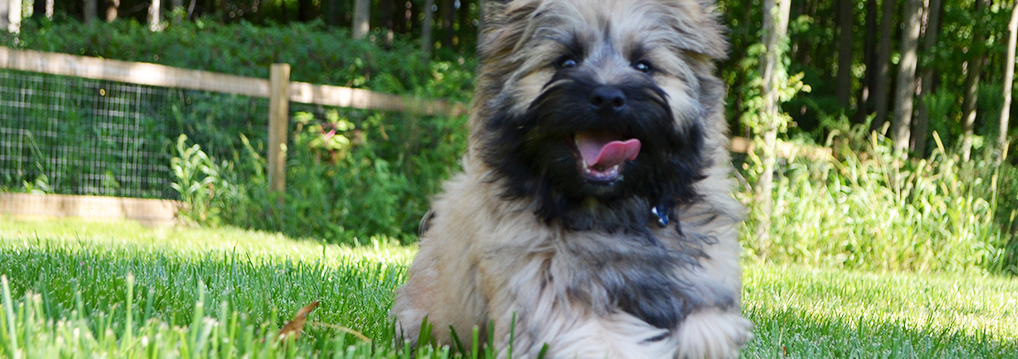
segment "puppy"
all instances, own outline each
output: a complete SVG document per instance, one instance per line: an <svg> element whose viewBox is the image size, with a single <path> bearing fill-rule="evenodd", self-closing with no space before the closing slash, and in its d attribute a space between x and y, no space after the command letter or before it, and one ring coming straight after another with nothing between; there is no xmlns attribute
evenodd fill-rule
<svg viewBox="0 0 1018 359"><path fill-rule="evenodd" d="M752 323L741 315L741 273L736 229L745 209L733 197L726 124L723 115L724 84L716 77L714 61L724 57L728 47L711 5L697 0L513 0L505 4L491 1L478 50L479 69L469 125L470 137L462 172L446 183L421 228L420 251L409 269L409 281L398 290L392 312L400 335L415 343L425 321L433 327L432 337L440 343L451 343L451 330L468 335L475 326L492 339L501 358L511 348L514 358L536 358L546 345L546 358L733 358L751 337Z"/></svg>

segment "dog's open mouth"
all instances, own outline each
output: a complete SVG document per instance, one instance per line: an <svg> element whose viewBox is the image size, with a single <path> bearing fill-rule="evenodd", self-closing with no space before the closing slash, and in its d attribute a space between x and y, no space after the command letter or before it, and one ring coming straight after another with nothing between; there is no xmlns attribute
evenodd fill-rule
<svg viewBox="0 0 1018 359"><path fill-rule="evenodd" d="M626 162L635 160L641 148L640 140L634 138L626 139L616 133L588 131L575 134L573 139L580 169L580 173L588 180L599 182L610 182L619 179Z"/></svg>

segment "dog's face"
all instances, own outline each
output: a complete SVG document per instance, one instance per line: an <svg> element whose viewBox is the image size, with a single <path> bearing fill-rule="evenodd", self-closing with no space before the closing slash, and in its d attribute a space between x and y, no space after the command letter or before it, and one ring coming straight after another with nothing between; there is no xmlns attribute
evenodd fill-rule
<svg viewBox="0 0 1018 359"><path fill-rule="evenodd" d="M714 17L699 2L680 0L517 0L493 8L479 51L480 67L472 131L472 148L493 171L495 181L502 183L507 197L534 200L535 211L547 221L560 220L569 229L645 230L649 220L665 224L675 218L666 211L676 204L694 199L693 183L702 178L700 171L710 161L703 153L705 131L712 130L707 121L718 114L723 94L722 84L713 75L712 59L724 56L725 45Z"/></svg>

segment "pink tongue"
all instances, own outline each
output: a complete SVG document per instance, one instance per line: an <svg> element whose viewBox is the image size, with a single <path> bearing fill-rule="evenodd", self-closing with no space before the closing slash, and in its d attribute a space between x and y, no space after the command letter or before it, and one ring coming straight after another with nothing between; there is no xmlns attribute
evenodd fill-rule
<svg viewBox="0 0 1018 359"><path fill-rule="evenodd" d="M609 168L621 164L625 161L631 161L636 158L642 145L638 139L631 139L623 141L613 140L605 135L586 133L581 133L576 135L576 144L583 159L586 166L591 167Z"/></svg>

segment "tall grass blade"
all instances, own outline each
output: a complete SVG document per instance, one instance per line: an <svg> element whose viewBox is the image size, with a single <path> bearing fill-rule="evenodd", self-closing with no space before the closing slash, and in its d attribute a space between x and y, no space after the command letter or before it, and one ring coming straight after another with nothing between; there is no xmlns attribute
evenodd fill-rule
<svg viewBox="0 0 1018 359"><path fill-rule="evenodd" d="M9 287L8 279L6 275L0 275L0 282L2 285L4 305L7 321L8 331L10 335L10 341L13 358L17 359L21 359L21 352L18 345L17 336L17 332L15 322L15 314L13 309L13 305L11 293Z"/></svg>

